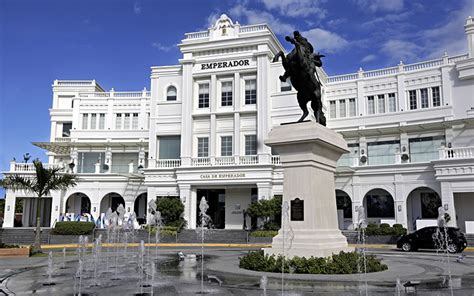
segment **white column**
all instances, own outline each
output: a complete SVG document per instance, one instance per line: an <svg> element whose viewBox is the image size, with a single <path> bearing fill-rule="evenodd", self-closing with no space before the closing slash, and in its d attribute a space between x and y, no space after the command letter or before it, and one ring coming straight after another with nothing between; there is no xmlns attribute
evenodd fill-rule
<svg viewBox="0 0 474 296"><path fill-rule="evenodd" d="M181 146L181 150L182 166L190 166L191 162L192 152L192 117L194 96L193 95L193 81L192 72L193 68L194 60L190 59L181 59L182 69L182 80L183 78L182 87L182 119Z"/></svg>
<svg viewBox="0 0 474 296"><path fill-rule="evenodd" d="M394 205L395 217L396 223L401 224L405 227L408 228L407 221L407 208L405 192L403 183L403 175L401 174L395 174L395 178L394 182L395 188Z"/></svg>
<svg viewBox="0 0 474 296"><path fill-rule="evenodd" d="M107 111L105 121L105 129L108 130L113 130L115 129L114 122L114 99L110 97L108 98L107 99Z"/></svg>
<svg viewBox="0 0 474 296"><path fill-rule="evenodd" d="M269 52L267 46L259 46L259 51L255 54L257 61L257 154L266 154L271 155L271 150L269 146L264 145L264 141L267 137L269 130L270 123L269 96L268 88L269 62Z"/></svg>
<svg viewBox="0 0 474 296"><path fill-rule="evenodd" d="M216 154L217 146L217 139L216 128L217 130L216 123L216 114L211 114L210 119L210 126L209 145L209 156L212 158L216 157L217 153Z"/></svg>
<svg viewBox="0 0 474 296"><path fill-rule="evenodd" d="M267 200L272 198L272 186L270 182L265 182L261 183L257 183L258 195L258 200Z"/></svg>
<svg viewBox="0 0 474 296"><path fill-rule="evenodd" d="M442 205L441 205L446 211L446 206L447 208L447 212L450 216L451 219L447 226L452 226L457 227L456 214L454 202L454 195L451 187L451 183L449 182L441 182L441 197Z"/></svg>
<svg viewBox="0 0 474 296"><path fill-rule="evenodd" d="M70 156L71 158L71 163L75 164L74 165L73 172L74 174L77 173L78 169L78 155L77 148L73 148L72 147Z"/></svg>
<svg viewBox="0 0 474 296"><path fill-rule="evenodd" d="M53 227L55 223L59 221L59 218L61 206L61 198L64 193L65 192L57 191L53 191L55 192L51 192L52 201L51 212L50 227Z"/></svg>
<svg viewBox="0 0 474 296"><path fill-rule="evenodd" d="M405 75L403 72L403 63L400 64L399 69L400 74L397 75L397 92L398 106L397 111L404 111L408 110L405 88Z"/></svg>
<svg viewBox="0 0 474 296"><path fill-rule="evenodd" d="M358 116L362 116L366 115L365 101L366 101L364 90L365 82L361 79L363 74L362 69L360 69L359 72L359 78L357 81L357 108Z"/></svg>
<svg viewBox="0 0 474 296"><path fill-rule="evenodd" d="M179 187L179 192L180 198L184 205L184 218L187 222L187 227L191 229L197 228L196 227L195 220L195 212L194 215L194 220L192 211L196 212L195 206L193 210L192 204L193 204L192 200L192 196L191 187L189 184L183 185L185 184L180 184Z"/></svg>
<svg viewBox="0 0 474 296"><path fill-rule="evenodd" d="M148 99L146 97L146 91L147 93L146 87L143 91L143 96L140 101L140 106L139 125L139 129L141 130L145 130L147 126L146 120L147 122L146 107L146 103ZM150 108L152 108L151 106L150 104Z"/></svg>
<svg viewBox="0 0 474 296"><path fill-rule="evenodd" d="M6 190L6 196L4 214L4 220L3 227L5 228L10 227L14 227L15 210L16 196L15 192L14 192L10 190Z"/></svg>
<svg viewBox="0 0 474 296"><path fill-rule="evenodd" d="M234 156L238 157L240 154L240 143L241 139L240 134L240 113L236 112L235 114L234 112L234 126L233 145L233 151ZM236 163L238 163L237 160Z"/></svg>
<svg viewBox="0 0 474 296"><path fill-rule="evenodd" d="M108 171L107 169L106 173L111 173L112 165L112 152L110 147L108 147L106 148L105 157L105 165L108 165Z"/></svg>
<svg viewBox="0 0 474 296"><path fill-rule="evenodd" d="M80 115L79 111L80 99L78 98L73 98L73 113L72 126L72 130L75 130L79 128L80 126Z"/></svg>
<svg viewBox="0 0 474 296"><path fill-rule="evenodd" d="M466 23L464 27L465 29L465 33L467 37L468 45L468 54L469 58L474 58L474 17L470 16L466 19Z"/></svg>

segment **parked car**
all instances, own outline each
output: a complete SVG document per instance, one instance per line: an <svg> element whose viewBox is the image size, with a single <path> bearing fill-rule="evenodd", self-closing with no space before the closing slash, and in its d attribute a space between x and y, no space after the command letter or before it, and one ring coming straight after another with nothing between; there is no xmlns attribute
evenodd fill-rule
<svg viewBox="0 0 474 296"><path fill-rule="evenodd" d="M467 246L467 242L463 233L459 231L459 228L452 227L442 228L432 226L420 229L410 234L404 235L397 241L397 247L406 252L421 249L447 249L451 253L462 252Z"/></svg>

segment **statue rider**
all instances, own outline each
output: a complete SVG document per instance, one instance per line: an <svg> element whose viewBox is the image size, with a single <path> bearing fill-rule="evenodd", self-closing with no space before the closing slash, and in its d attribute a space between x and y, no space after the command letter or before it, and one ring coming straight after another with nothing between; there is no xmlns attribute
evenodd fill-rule
<svg viewBox="0 0 474 296"><path fill-rule="evenodd" d="M312 45L308 42L307 38L303 37L298 31L294 31L294 42L299 44L304 50L304 55L307 67L306 71L310 74L312 82L316 85L316 84L320 84L319 77L317 72L316 67L322 67L321 57L325 56L318 53L314 55L314 49ZM284 82L290 77L290 73L286 70L283 75L279 76L279 79Z"/></svg>

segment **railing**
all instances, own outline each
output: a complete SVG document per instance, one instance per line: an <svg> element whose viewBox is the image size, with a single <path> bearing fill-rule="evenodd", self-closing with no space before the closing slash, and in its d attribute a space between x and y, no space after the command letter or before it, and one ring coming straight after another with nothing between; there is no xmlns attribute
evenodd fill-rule
<svg viewBox="0 0 474 296"><path fill-rule="evenodd" d="M365 72L363 72L363 77L367 78L369 77L373 77L389 75L396 74L398 71L398 67L390 67L392 68L387 68L378 70L374 70Z"/></svg>
<svg viewBox="0 0 474 296"><path fill-rule="evenodd" d="M459 159L474 158L474 147L458 147L456 148L445 148L440 150L440 159Z"/></svg>
<svg viewBox="0 0 474 296"><path fill-rule="evenodd" d="M276 156L272 156L271 158L271 162L273 165L277 165L281 164L280 160L280 156L278 155Z"/></svg>
<svg viewBox="0 0 474 296"><path fill-rule="evenodd" d="M94 85L94 81L88 80L73 80L63 81L57 80L57 85L68 86L89 86Z"/></svg>
<svg viewBox="0 0 474 296"><path fill-rule="evenodd" d="M464 60L468 58L468 54L465 54L461 55L455 56L448 58L448 63L456 63L456 62Z"/></svg>
<svg viewBox="0 0 474 296"><path fill-rule="evenodd" d="M218 166L234 165L235 163L235 158L232 156L227 156L225 157L216 157L215 160L215 165Z"/></svg>
<svg viewBox="0 0 474 296"><path fill-rule="evenodd" d="M246 33L258 31L262 31L267 30L267 26L264 24L260 24L256 25L244 26L240 28L240 33Z"/></svg>
<svg viewBox="0 0 474 296"><path fill-rule="evenodd" d="M185 34L187 39L194 39L205 38L209 37L209 32L207 31L199 31L201 32L197 32L187 33Z"/></svg>
<svg viewBox="0 0 474 296"><path fill-rule="evenodd" d="M352 73L354 74L347 74L343 75L333 76L327 78L327 83L337 82L341 82L345 81L354 80L358 78L358 74L356 73Z"/></svg>
<svg viewBox="0 0 474 296"><path fill-rule="evenodd" d="M55 142L71 142L71 138L67 137L56 137L55 140Z"/></svg>
<svg viewBox="0 0 474 296"><path fill-rule="evenodd" d="M239 159L239 164L247 165L254 164L258 164L258 156L256 155L252 155L250 156L240 156Z"/></svg>
<svg viewBox="0 0 474 296"><path fill-rule="evenodd" d="M199 157L197 158L193 158L191 162L191 165L194 166L209 166L211 164L210 159L209 157Z"/></svg>
<svg viewBox="0 0 474 296"><path fill-rule="evenodd" d="M32 163L18 163L12 162L10 172L34 172L35 170L34 164ZM44 163L43 166L45 168L64 168L64 166L59 164L50 164Z"/></svg>
<svg viewBox="0 0 474 296"><path fill-rule="evenodd" d="M181 160L179 159L160 159L156 161L156 163L157 167L166 168L171 168L180 167L181 165Z"/></svg>
<svg viewBox="0 0 474 296"><path fill-rule="evenodd" d="M136 98L149 97L151 96L151 92L145 91L146 92L139 91L135 91L137 92L83 92L79 93L79 97L88 98L107 98L111 97L124 98Z"/></svg>
<svg viewBox="0 0 474 296"><path fill-rule="evenodd" d="M413 71L418 70L435 67L439 66L443 64L443 59L435 59L437 60L433 60L416 63L412 64L404 65L403 67L404 71Z"/></svg>
<svg viewBox="0 0 474 296"><path fill-rule="evenodd" d="M445 61L446 57L441 58L422 62L404 65L402 64L398 66L381 69L374 70L370 71L361 71L363 78L368 78L384 76L391 75L395 75L401 71L406 72L416 71L431 68L435 68L441 66L446 63L451 64L464 60L468 58L468 54L459 55L450 57ZM327 78L327 83L333 83L356 80L359 79L359 73L351 73L349 74L333 76Z"/></svg>

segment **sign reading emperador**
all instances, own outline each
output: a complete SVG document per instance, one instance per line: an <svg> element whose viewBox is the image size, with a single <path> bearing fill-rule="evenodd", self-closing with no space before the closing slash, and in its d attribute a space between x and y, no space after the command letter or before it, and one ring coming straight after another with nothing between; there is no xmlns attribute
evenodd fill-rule
<svg viewBox="0 0 474 296"><path fill-rule="evenodd" d="M246 177L245 173L218 173L216 174L201 174L200 177L202 179L229 179L240 178L244 178Z"/></svg>
<svg viewBox="0 0 474 296"><path fill-rule="evenodd" d="M221 62L205 63L201 64L201 70L215 69L222 68L234 67L243 66L249 66L250 64L250 60L246 59L242 59L244 60L237 60L226 62L227 61Z"/></svg>

